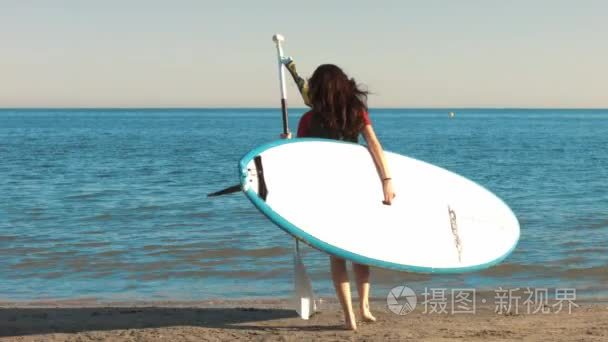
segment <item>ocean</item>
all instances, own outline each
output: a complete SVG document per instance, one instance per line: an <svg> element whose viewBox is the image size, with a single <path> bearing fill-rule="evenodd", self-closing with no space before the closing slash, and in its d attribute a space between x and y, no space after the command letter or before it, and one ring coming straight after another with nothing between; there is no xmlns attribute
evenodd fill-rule
<svg viewBox="0 0 608 342"><path fill-rule="evenodd" d="M292 290L292 239L262 216L241 193L207 199L207 194L237 183L237 162L249 149L278 138L282 128L280 110L276 109L2 109L0 115L0 301L93 298L101 300L197 300L289 297ZM392 287L405 284L417 290L432 288L472 288L483 292L499 289L574 289L580 298L608 297L608 110L543 109L372 109L369 113L378 136L385 149L430 162L470 178L500 196L513 210L521 223L521 240L513 254L498 266L479 272L455 275L431 275L372 270L372 297L385 297ZM304 259L318 296L334 296L327 255L306 246ZM290 110L290 126L293 132L304 109ZM449 111L455 112L455 119L448 118Z"/></svg>

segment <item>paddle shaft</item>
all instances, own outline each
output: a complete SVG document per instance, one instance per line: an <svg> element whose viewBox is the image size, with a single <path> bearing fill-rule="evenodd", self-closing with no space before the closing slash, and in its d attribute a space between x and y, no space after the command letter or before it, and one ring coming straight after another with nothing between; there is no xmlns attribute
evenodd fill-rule
<svg viewBox="0 0 608 342"><path fill-rule="evenodd" d="M279 78L281 95L281 107L282 111L283 131L284 135L289 133L288 120L287 106L286 102L287 96L285 81L285 70L282 62L283 52L282 48L281 43L284 39L281 35L277 34L273 36L273 41L275 42L277 50Z"/></svg>

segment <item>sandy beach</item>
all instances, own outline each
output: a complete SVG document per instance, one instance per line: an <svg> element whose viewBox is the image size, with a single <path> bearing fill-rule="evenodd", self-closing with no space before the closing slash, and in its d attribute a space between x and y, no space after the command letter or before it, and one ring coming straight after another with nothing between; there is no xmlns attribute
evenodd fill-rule
<svg viewBox="0 0 608 342"><path fill-rule="evenodd" d="M476 307L475 313L463 314L431 314L419 308L405 315L394 314L388 309L385 301L379 300L373 302L372 309L378 319L376 323L360 323L357 332L345 331L342 327L342 314L336 302L323 302L320 306L321 311L307 321L299 319L284 301L235 301L99 303L93 300L20 303L0 303L0 341L219 341L228 340L273 341L322 340L341 341L365 341L388 340L411 341L506 341L516 340L537 341L608 341L608 304L604 302L591 302L579 303L570 314L565 309L558 313L540 314L527 314L523 309L518 313L496 314L494 305L486 304Z"/></svg>

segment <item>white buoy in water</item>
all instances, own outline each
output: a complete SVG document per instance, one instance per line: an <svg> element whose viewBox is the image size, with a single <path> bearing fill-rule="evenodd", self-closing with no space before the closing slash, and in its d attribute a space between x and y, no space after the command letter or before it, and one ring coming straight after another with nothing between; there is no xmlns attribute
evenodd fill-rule
<svg viewBox="0 0 608 342"><path fill-rule="evenodd" d="M453 112L449 112L449 118L454 118L455 117L455 113Z"/></svg>

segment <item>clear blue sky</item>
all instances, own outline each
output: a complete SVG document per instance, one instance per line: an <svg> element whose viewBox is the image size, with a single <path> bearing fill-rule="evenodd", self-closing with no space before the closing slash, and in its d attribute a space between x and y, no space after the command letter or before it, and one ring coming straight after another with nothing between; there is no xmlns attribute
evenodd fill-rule
<svg viewBox="0 0 608 342"><path fill-rule="evenodd" d="M0 0L0 107L215 107L219 106L250 107L278 106L278 88L275 48L271 40L272 33L279 32L286 36L285 52L294 57L302 74L309 75L321 63L337 63L375 94L368 101L372 107L608 107L608 0L571 0L355 1L160 1ZM292 106L303 106L290 82L288 103Z"/></svg>

